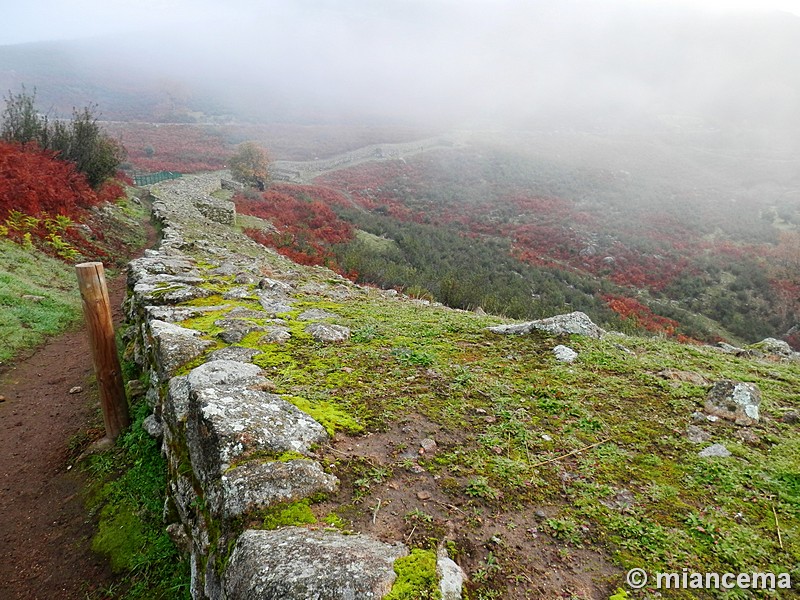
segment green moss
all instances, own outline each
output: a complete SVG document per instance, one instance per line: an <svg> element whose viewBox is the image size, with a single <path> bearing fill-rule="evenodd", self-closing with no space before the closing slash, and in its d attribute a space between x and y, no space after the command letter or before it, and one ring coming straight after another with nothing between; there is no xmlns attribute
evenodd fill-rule
<svg viewBox="0 0 800 600"><path fill-rule="evenodd" d="M335 403L327 400L311 400L304 398L293 396L285 396L285 399L289 401L321 424L326 430L330 436L333 436L337 430L343 430L352 433L357 433L363 430L364 426L343 408Z"/></svg>
<svg viewBox="0 0 800 600"><path fill-rule="evenodd" d="M435 551L414 548L408 556L397 559L394 564L394 569L397 577L390 592L385 596L383 600L404 600L441 599L441 593L438 587L438 578L436 572L437 557Z"/></svg>
<svg viewBox="0 0 800 600"><path fill-rule="evenodd" d="M350 530L350 526L348 522L339 515L333 512L324 517L323 521L330 527L339 531L343 532L347 532Z"/></svg>
<svg viewBox="0 0 800 600"><path fill-rule="evenodd" d="M232 304L223 298L221 294L211 294L213 295L193 299L183 303L187 306L196 306L198 307L215 306L227 304Z"/></svg>
<svg viewBox="0 0 800 600"><path fill-rule="evenodd" d="M113 571L118 572L135 567L141 549L148 540L141 521L136 514L136 507L125 501L115 504L106 505L101 512L98 531L92 541L92 551L108 556Z"/></svg>
<svg viewBox="0 0 800 600"><path fill-rule="evenodd" d="M275 529L287 526L296 526L316 523L317 520L310 507L310 499L304 499L291 503L283 503L268 510L264 515L262 524L265 529Z"/></svg>
<svg viewBox="0 0 800 600"><path fill-rule="evenodd" d="M93 456L82 467L100 480L95 483L88 505L99 511L98 531L92 542L93 550L108 556L112 567L127 590L121 597L127 600L189 598L189 563L181 557L164 529L163 514L167 467L156 442L140 427L149 410L145 402L133 407L133 425L118 440L115 448Z"/></svg>

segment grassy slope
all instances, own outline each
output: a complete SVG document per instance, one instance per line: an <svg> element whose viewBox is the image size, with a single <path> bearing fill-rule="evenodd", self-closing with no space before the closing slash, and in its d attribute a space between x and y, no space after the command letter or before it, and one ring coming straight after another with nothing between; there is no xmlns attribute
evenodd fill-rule
<svg viewBox="0 0 800 600"><path fill-rule="evenodd" d="M500 319L424 305L407 299L390 300L373 291L336 302L323 295L301 294L287 319L294 338L284 344L261 344L259 332L241 342L263 352L254 359L270 376L277 391L291 397L337 432L333 451L324 460L343 483L339 494L313 507L322 521L344 523L346 528L381 533L423 547L449 539L451 552L471 574L470 598L532 598L541 593L528 574L582 572L595 593L609 593L622 582L622 570L641 566L653 571L788 571L800 577L800 429L778 420L785 411L800 409L800 365L736 358L708 347L682 345L663 340L621 336L602 341L541 336L502 337L485 330ZM685 433L694 411L701 410L708 386L669 382L657 373L667 368L690 371L713 381L724 377L754 382L763 390L763 421L744 438L743 429L724 422L702 424L712 438L700 446L689 443ZM295 316L309 308L323 308L340 316L332 321L353 328L351 340L337 346L314 343ZM724 443L734 454L730 459L700 459L696 452L714 442ZM550 351L558 343L567 343L581 354L572 366L557 362ZM215 337L220 311L183 323ZM412 432L435 437L438 451L420 455ZM302 269L300 280L322 281L325 271ZM234 285L232 281L217 277L209 287L218 293ZM562 565L544 564L538 552L553 552ZM779 548L773 506L779 519L783 548ZM201 300L204 305L224 302L217 296ZM258 310L258 302L244 300L237 303ZM601 566L592 575L587 556ZM414 495L423 488L430 498Z"/></svg>
<svg viewBox="0 0 800 600"><path fill-rule="evenodd" d="M36 347L47 337L63 331L81 320L81 301L73 264L56 259L33 247L27 248L17 244L6 238L0 237L0 365L9 361L22 351ZM102 241L94 240L94 244L109 255L105 262L107 270L123 263L127 254L146 243L142 222L145 218L145 208L121 198L114 208L109 207L93 216L90 222L92 227L101 229L106 239ZM76 262L93 259L89 257L80 257Z"/></svg>
<svg viewBox="0 0 800 600"><path fill-rule="evenodd" d="M73 267L34 250L27 250L6 239L0 239L0 341L0 364L9 360L20 351L38 345L45 337L60 332L80 318L80 299ZM28 298L24 296L40 297L44 299Z"/></svg>

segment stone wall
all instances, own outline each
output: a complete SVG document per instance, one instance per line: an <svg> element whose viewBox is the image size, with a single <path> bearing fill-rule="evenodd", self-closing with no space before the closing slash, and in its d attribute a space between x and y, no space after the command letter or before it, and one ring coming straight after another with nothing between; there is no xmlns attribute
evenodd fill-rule
<svg viewBox="0 0 800 600"><path fill-rule="evenodd" d="M323 426L270 389L270 383L261 368L251 362L258 351L235 343L250 334L276 335L285 330L276 316L288 310L303 291L337 297L367 292L325 270L324 283L306 279L297 266L237 233L230 225L232 211L207 211L209 194L220 187L219 175L187 177L152 187L151 196L154 216L161 224L164 237L159 247L129 265L127 356L138 364L152 415L145 422L146 429L161 440L169 471L168 496L164 511L169 534L191 557L193 599L306 599L383 598L395 581L394 561L408 552L402 543L386 543L364 536L293 526L271 529L251 529L272 506L334 491L339 482L317 460L317 450L328 442L328 434ZM302 315L309 332L323 330L343 337L350 333L343 328L315 322L332 316L309 310ZM210 316L217 333L212 335L187 325ZM323 343L337 339L313 336Z"/></svg>
<svg viewBox="0 0 800 600"><path fill-rule="evenodd" d="M451 135L424 139L411 142L378 144L366 146L352 151L340 154L327 158L308 161L274 161L270 166L270 175L275 180L299 183L307 181L328 171L354 166L363 162L404 159L419 153L440 148L451 148L455 145L462 143L457 136Z"/></svg>

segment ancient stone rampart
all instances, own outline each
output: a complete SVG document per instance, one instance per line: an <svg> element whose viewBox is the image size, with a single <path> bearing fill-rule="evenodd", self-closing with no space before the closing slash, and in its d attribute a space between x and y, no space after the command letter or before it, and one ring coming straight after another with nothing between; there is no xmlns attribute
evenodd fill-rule
<svg viewBox="0 0 800 600"><path fill-rule="evenodd" d="M315 177L330 171L354 166L366 162L393 160L400 160L424 152L441 148L451 148L461 143L458 136L450 135L424 139L411 142L376 144L367 146L330 157L308 161L287 161L283 160L275 161L270 165L270 175L274 180L299 183L309 181Z"/></svg>
<svg viewBox="0 0 800 600"><path fill-rule="evenodd" d="M230 226L236 220L232 204L212 198L209 194L220 187L220 175L187 177L152 187L152 210L164 233L160 246L129 265L126 311L130 326L126 335L128 357L138 363L152 415L144 423L149 432L160 439L168 464L168 496L164 511L169 533L191 557L193 599L330 599L381 598L389 591L395 578L394 561L408 552L402 544L388 544L369 537L294 526L271 529L259 528L264 512L277 505L333 491L339 482L318 463L318 450L329 441L325 428L286 399L271 392L270 380L252 360L259 352L240 342L256 335L279 342L282 335L289 335L288 314L303 293L340 297L367 292L327 271L317 280L297 270L297 266L249 240ZM335 315L307 310L294 324L305 327L321 343L335 343L336 337L350 334L345 327L327 323ZM208 321L211 333L196 325Z"/></svg>

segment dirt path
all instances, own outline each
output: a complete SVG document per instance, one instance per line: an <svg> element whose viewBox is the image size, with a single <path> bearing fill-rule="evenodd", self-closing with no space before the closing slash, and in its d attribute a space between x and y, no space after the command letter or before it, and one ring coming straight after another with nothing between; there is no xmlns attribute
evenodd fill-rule
<svg viewBox="0 0 800 600"><path fill-rule="evenodd" d="M114 580L105 560L91 552L91 542L94 526L83 505L81 492L86 477L70 465L69 441L78 433L84 431L97 412L97 396L89 381L92 371L91 352L85 330L72 331L52 339L32 356L19 362L0 376L0 395L6 399L0 403L0 598L11 600L84 598L87 592L103 588ZM109 292L116 322L121 320L121 304L125 291L125 277L123 273L109 282ZM79 393L69 393L75 387L83 388Z"/></svg>

